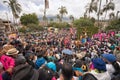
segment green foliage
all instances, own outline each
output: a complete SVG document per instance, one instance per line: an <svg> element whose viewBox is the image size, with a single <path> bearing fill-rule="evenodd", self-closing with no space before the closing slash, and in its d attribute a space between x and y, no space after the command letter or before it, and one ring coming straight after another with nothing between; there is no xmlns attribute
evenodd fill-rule
<svg viewBox="0 0 120 80"><path fill-rule="evenodd" d="M48 24L48 27L53 27L62 29L60 28L69 28L71 26L69 24L65 22L61 23L51 22L52 23Z"/></svg>
<svg viewBox="0 0 120 80"><path fill-rule="evenodd" d="M36 24L30 23L32 24L28 24L27 27L29 28L27 28L29 32L38 31L44 30L42 29L44 28Z"/></svg>
<svg viewBox="0 0 120 80"><path fill-rule="evenodd" d="M28 32L27 31L26 27L21 27L23 28L19 28L18 31L24 33Z"/></svg>
<svg viewBox="0 0 120 80"><path fill-rule="evenodd" d="M110 1L109 3L104 6L103 11L103 12L111 10L114 10L115 8L115 4L114 3Z"/></svg>
<svg viewBox="0 0 120 80"><path fill-rule="evenodd" d="M91 20L94 24L95 22L95 18L93 17L92 16Z"/></svg>
<svg viewBox="0 0 120 80"><path fill-rule="evenodd" d="M94 27L94 21L90 20L92 19L86 18L81 18L79 19L74 21L74 25L77 29L77 34L79 39L80 35L82 35L83 32L87 32L88 35L91 36L96 33L98 32L98 27Z"/></svg>
<svg viewBox="0 0 120 80"><path fill-rule="evenodd" d="M26 31L29 32L38 31L43 30L43 27L39 26L39 19L38 19L36 14L34 13L32 14L24 14L23 17L22 15L20 19L21 23L22 24L26 26L27 26Z"/></svg>
<svg viewBox="0 0 120 80"><path fill-rule="evenodd" d="M19 28L19 32L25 33L30 32L36 32L34 31L38 32L36 31L42 31L43 29L44 28L35 24L28 24L27 27L25 27Z"/></svg>
<svg viewBox="0 0 120 80"><path fill-rule="evenodd" d="M85 28L81 27L77 28L77 35L79 39L80 35L84 35L83 34L85 31L89 37L90 35L90 37L94 34L98 32L99 28L97 27L91 26L93 27L83 27Z"/></svg>
<svg viewBox="0 0 120 80"><path fill-rule="evenodd" d="M62 6L59 8L58 7L59 11L59 12L61 16L60 15L61 19L60 21L62 22L63 16L66 14L68 14L66 7Z"/></svg>
<svg viewBox="0 0 120 80"><path fill-rule="evenodd" d="M59 14L57 14L56 17L59 21L60 23L62 20Z"/></svg>
<svg viewBox="0 0 120 80"><path fill-rule="evenodd" d="M90 20L92 19L86 18L81 18L79 19L74 21L74 26L77 27L83 27L90 26L88 27L94 26L94 23Z"/></svg>
<svg viewBox="0 0 120 80"><path fill-rule="evenodd" d="M105 29L108 30L120 30L120 19L115 19L117 20L113 20L109 23L111 24Z"/></svg>
<svg viewBox="0 0 120 80"><path fill-rule="evenodd" d="M22 15L20 19L21 23L22 24L26 26L29 24L34 24L38 25L39 23L39 19L38 19L36 14L34 13L32 14L24 14L23 17Z"/></svg>
<svg viewBox="0 0 120 80"><path fill-rule="evenodd" d="M14 17L15 18L19 18L19 15L21 12L22 11L21 6L18 2L17 0L7 0L3 1L3 3L7 3L10 8L12 12L12 14Z"/></svg>

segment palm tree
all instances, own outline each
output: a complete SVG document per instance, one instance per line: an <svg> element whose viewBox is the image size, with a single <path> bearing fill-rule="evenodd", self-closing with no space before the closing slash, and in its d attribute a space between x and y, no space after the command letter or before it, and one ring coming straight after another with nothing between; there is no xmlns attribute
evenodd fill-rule
<svg viewBox="0 0 120 80"><path fill-rule="evenodd" d="M47 18L44 14L43 19L43 21L47 20Z"/></svg>
<svg viewBox="0 0 120 80"><path fill-rule="evenodd" d="M86 11L84 13L84 18L87 18L87 8Z"/></svg>
<svg viewBox="0 0 120 80"><path fill-rule="evenodd" d="M100 19L100 15L102 15L102 14L101 10L102 12L101 7L102 0L98 0L99 2L99 6L97 15L98 19L98 26L100 30L100 23L99 25Z"/></svg>
<svg viewBox="0 0 120 80"><path fill-rule="evenodd" d="M97 12L97 7L98 9L97 4L98 2L94 0L91 0L91 3L88 3L86 7L86 10L84 15L87 15L85 14L89 13L89 19L90 17L90 13L94 12L93 11Z"/></svg>
<svg viewBox="0 0 120 80"><path fill-rule="evenodd" d="M48 20L46 16L44 14L43 19L44 22L45 20L44 25L45 26L47 26L48 22Z"/></svg>
<svg viewBox="0 0 120 80"><path fill-rule="evenodd" d="M70 15L69 18L73 23L74 19L73 15Z"/></svg>
<svg viewBox="0 0 120 80"><path fill-rule="evenodd" d="M116 19L118 19L118 15L120 12L120 11L117 11L116 15Z"/></svg>
<svg viewBox="0 0 120 80"><path fill-rule="evenodd" d="M115 8L115 4L110 0L110 2L106 4L103 8L103 12L107 12L105 14L104 20L106 18L108 10L109 11L110 10L114 10Z"/></svg>
<svg viewBox="0 0 120 80"><path fill-rule="evenodd" d="M97 14L98 22L98 26L100 29L100 23L99 25L100 19L100 15L104 14L103 13L103 10L101 10L101 6L102 0L97 0L97 2L99 2L98 10ZM108 2L108 0L106 0L106 5ZM113 0L111 0L111 1L112 1Z"/></svg>
<svg viewBox="0 0 120 80"><path fill-rule="evenodd" d="M56 16L59 21L60 22L61 22L61 18L59 14L56 15Z"/></svg>
<svg viewBox="0 0 120 80"><path fill-rule="evenodd" d="M53 22L55 20L52 18L50 18L50 22Z"/></svg>
<svg viewBox="0 0 120 80"><path fill-rule="evenodd" d="M115 18L115 15L112 11L109 15L109 20L111 20Z"/></svg>
<svg viewBox="0 0 120 80"><path fill-rule="evenodd" d="M68 14L66 7L62 6L59 8L58 7L59 11L59 12L61 16L61 21L62 23L63 15Z"/></svg>
<svg viewBox="0 0 120 80"><path fill-rule="evenodd" d="M9 8L11 9L13 17L13 19L15 19L19 18L19 15L21 12L22 11L21 6L17 1L18 0L11 0L7 1L3 1L3 3L7 3ZM15 24L15 21L14 22Z"/></svg>

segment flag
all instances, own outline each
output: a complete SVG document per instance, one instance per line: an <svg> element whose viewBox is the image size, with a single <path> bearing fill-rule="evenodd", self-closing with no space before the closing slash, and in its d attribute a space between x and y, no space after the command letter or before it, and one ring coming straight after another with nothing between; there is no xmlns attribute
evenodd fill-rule
<svg viewBox="0 0 120 80"><path fill-rule="evenodd" d="M49 1L47 0L45 0L45 9L49 8Z"/></svg>

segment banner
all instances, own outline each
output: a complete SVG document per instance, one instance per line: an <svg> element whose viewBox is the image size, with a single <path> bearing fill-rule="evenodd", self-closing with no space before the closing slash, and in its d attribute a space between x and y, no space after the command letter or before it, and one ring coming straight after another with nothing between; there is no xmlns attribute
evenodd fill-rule
<svg viewBox="0 0 120 80"><path fill-rule="evenodd" d="M49 8L49 1L47 0L45 0L45 9Z"/></svg>

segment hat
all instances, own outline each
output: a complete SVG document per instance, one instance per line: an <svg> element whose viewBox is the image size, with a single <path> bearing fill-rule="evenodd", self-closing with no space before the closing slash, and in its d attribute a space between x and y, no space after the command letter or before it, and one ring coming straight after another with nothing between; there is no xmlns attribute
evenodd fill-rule
<svg viewBox="0 0 120 80"><path fill-rule="evenodd" d="M43 57L42 58L38 58L35 63L36 69L40 69L38 68L41 67L46 61Z"/></svg>
<svg viewBox="0 0 120 80"><path fill-rule="evenodd" d="M106 59L110 62L112 62L116 61L116 59L115 55L111 54L102 54L102 57Z"/></svg>
<svg viewBox="0 0 120 80"><path fill-rule="evenodd" d="M93 64L95 69L97 69L101 71L106 71L106 65L104 61L100 58L94 58L93 60L92 58L92 62Z"/></svg>
<svg viewBox="0 0 120 80"><path fill-rule="evenodd" d="M3 46L3 52L5 52L5 53L9 50L13 48L14 48L14 46L6 44L6 45Z"/></svg>
<svg viewBox="0 0 120 80"><path fill-rule="evenodd" d="M73 67L73 70L76 71L76 70L82 72L84 71L80 68Z"/></svg>
<svg viewBox="0 0 120 80"><path fill-rule="evenodd" d="M56 71L56 67L55 63L51 62L50 62L46 64L46 66L54 71Z"/></svg>
<svg viewBox="0 0 120 80"><path fill-rule="evenodd" d="M11 55L18 54L20 52L15 48L11 48L13 49L8 50L6 54L7 55Z"/></svg>

